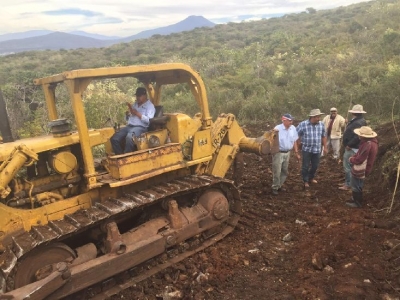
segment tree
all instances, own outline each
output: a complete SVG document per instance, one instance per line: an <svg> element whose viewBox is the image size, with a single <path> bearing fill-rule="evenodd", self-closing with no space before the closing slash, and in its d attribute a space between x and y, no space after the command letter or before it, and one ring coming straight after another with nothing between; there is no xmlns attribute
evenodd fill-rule
<svg viewBox="0 0 400 300"><path fill-rule="evenodd" d="M310 14L314 14L318 11L317 10L311 7L307 8L306 7L306 11Z"/></svg>

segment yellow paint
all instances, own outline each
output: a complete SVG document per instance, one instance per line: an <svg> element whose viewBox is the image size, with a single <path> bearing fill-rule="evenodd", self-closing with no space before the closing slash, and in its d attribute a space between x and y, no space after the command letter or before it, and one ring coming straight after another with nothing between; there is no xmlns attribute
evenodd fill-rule
<svg viewBox="0 0 400 300"><path fill-rule="evenodd" d="M73 171L77 166L77 160L75 156L70 152L66 151L61 151L52 155L51 163L55 171L59 174L67 174Z"/></svg>
<svg viewBox="0 0 400 300"><path fill-rule="evenodd" d="M114 188L115 187L121 187L126 185L135 183L152 178L152 177L170 172L174 171L179 172L184 176L191 174L189 168L189 167L208 162L213 158L211 157L206 157L193 161L180 161L173 165L159 169L153 170L148 173L138 175L130 178L119 180L114 180L110 181L106 179L100 180L108 183L110 187Z"/></svg>
<svg viewBox="0 0 400 300"><path fill-rule="evenodd" d="M142 136L138 137L134 137L134 141L138 148L138 150L142 150L164 145L166 142L168 137L168 133L167 129L160 129L162 130L158 130L144 133Z"/></svg>
<svg viewBox="0 0 400 300"><path fill-rule="evenodd" d="M209 156L213 154L212 151L213 151L211 143L211 134L210 130L206 129L208 130L199 131L194 133L192 144L192 160L196 160L205 157Z"/></svg>
<svg viewBox="0 0 400 300"><path fill-rule="evenodd" d="M210 165L207 173L215 176L224 177L226 173L230 167L232 163L232 162L239 150L238 146L236 145L233 146L229 145L222 145L216 158Z"/></svg>
<svg viewBox="0 0 400 300"><path fill-rule="evenodd" d="M27 148L31 150L35 153L39 153L55 149L61 148L79 143L79 136L77 132L74 132L69 135L62 137L53 137L52 135L35 137L31 138L27 138L22 140L17 140L13 142L0 144L0 161L5 161L12 151L21 144L25 144ZM114 132L114 128L104 128L100 129L92 129L88 131L88 138L91 146L99 145L109 141L110 138Z"/></svg>
<svg viewBox="0 0 400 300"><path fill-rule="evenodd" d="M115 156L109 157L109 167L111 176L116 179L123 179L135 176L140 174L147 173L153 170L161 169L178 163L179 162L183 161L183 158L180 144L168 144L154 149L144 150L134 152Z"/></svg>
<svg viewBox="0 0 400 300"><path fill-rule="evenodd" d="M188 116L184 114L178 113L174 114L165 114L170 117L166 125L167 128L170 133L171 142L183 144L192 138L195 133L201 128L201 119L193 119Z"/></svg>
<svg viewBox="0 0 400 300"><path fill-rule="evenodd" d="M72 213L82 208L89 208L91 205L91 199L90 194L86 193L81 195L60 201L41 207L33 209L20 209L12 208L0 203L0 227L2 232L4 232L4 236L0 238L1 240L8 235L19 230L29 231L34 226L48 224L48 221L61 219L65 216L63 215ZM2 249L2 245L0 243L0 249Z"/></svg>

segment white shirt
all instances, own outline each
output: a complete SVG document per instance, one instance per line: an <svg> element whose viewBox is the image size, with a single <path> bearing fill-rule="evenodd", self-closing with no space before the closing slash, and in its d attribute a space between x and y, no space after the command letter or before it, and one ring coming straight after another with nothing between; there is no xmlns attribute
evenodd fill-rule
<svg viewBox="0 0 400 300"><path fill-rule="evenodd" d="M279 131L279 150L282 151L289 151L293 149L294 144L298 138L298 134L296 129L292 124L287 130L283 123L278 125L273 128L278 131Z"/></svg>

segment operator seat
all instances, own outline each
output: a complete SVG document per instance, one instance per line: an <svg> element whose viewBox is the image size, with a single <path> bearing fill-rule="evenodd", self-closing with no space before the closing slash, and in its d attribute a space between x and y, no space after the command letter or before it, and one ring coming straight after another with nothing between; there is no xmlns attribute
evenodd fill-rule
<svg viewBox="0 0 400 300"><path fill-rule="evenodd" d="M150 125L149 126L148 131L153 131L161 128L165 125L168 120L168 116L164 116L163 113L163 106L159 105L157 106L155 106L155 113L154 117L149 120L150 121Z"/></svg>

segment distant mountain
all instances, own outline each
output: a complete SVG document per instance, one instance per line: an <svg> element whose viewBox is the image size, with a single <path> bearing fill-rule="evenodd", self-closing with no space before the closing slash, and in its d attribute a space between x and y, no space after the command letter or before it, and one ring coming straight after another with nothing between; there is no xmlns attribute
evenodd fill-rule
<svg viewBox="0 0 400 300"><path fill-rule="evenodd" d="M0 42L8 40L21 39L40 36L49 34L50 33L54 32L55 31L45 30L31 30L33 31L29 31L17 33L12 33L0 35Z"/></svg>
<svg viewBox="0 0 400 300"><path fill-rule="evenodd" d="M26 51L43 50L76 49L74 48L94 48L108 46L109 42L82 36L76 35L60 32L54 32L49 34L40 36L33 37L22 39L17 39L6 41L0 42L0 53L13 53Z"/></svg>
<svg viewBox="0 0 400 300"><path fill-rule="evenodd" d="M167 35L172 33L176 33L184 31L188 31L192 30L196 28L205 27L212 27L216 25L216 24L212 22L201 16L189 16L189 17L175 24L171 25L150 30L143 31L135 35L120 39L124 42L129 42L133 40L147 38L157 34L163 35Z"/></svg>
<svg viewBox="0 0 400 300"><path fill-rule="evenodd" d="M201 16L191 16L175 24L141 32L135 35L124 38L107 37L102 35L92 34L81 31L77 31L70 33L46 31L32 31L2 35L0 35L0 55L5 55L24 51L45 50L73 49L82 48L95 48L104 47L119 43L124 43L139 39L148 38L155 34L164 35L185 31L189 31L199 27L213 27L215 24ZM13 39L3 40L8 37L13 37Z"/></svg>
<svg viewBox="0 0 400 300"><path fill-rule="evenodd" d="M93 38L101 40L112 40L121 39L121 37L117 36L108 36L97 34L88 33L83 31L72 31L67 33L83 36Z"/></svg>

